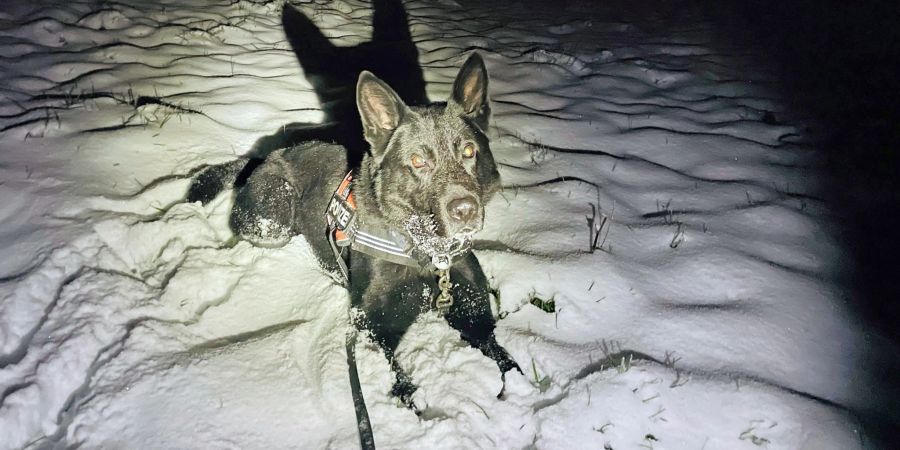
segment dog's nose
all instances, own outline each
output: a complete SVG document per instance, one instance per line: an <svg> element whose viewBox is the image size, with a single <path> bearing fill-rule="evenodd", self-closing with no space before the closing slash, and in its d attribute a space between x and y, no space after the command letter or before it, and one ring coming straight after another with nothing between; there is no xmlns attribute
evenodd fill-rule
<svg viewBox="0 0 900 450"><path fill-rule="evenodd" d="M477 211L477 200L473 197L470 196L466 197L458 198L449 202L447 207L449 215L455 221L465 224L469 223L476 217Z"/></svg>

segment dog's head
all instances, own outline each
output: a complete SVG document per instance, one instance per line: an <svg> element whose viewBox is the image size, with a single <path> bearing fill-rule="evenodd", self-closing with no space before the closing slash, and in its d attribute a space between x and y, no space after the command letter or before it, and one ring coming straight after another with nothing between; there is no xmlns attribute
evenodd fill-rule
<svg viewBox="0 0 900 450"><path fill-rule="evenodd" d="M357 87L357 101L365 137L371 147L371 154L364 165L372 184L374 200L384 216L392 225L402 227L412 217L433 217L436 234L445 238L468 236L482 229L485 203L500 187L499 174L492 156L486 134L489 122L488 75L482 58L474 53L465 63L454 82L451 95L447 102L421 107L407 107L392 88L367 71L360 75Z"/></svg>

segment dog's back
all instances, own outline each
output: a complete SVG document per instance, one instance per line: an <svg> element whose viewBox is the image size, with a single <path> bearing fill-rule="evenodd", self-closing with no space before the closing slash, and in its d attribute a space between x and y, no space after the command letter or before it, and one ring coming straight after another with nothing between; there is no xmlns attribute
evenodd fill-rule
<svg viewBox="0 0 900 450"><path fill-rule="evenodd" d="M326 258L331 253L325 238L326 223L324 214L332 194L346 173L346 151L341 145L319 142L309 142L289 148L275 151L250 173L245 183L238 189L230 222L232 228L235 233L259 246L281 246L293 236L304 234L323 266L330 269L334 264L333 258Z"/></svg>

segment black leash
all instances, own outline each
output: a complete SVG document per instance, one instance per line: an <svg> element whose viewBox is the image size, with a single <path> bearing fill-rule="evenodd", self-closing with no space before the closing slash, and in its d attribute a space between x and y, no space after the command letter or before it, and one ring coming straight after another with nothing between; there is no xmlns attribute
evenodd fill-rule
<svg viewBox="0 0 900 450"><path fill-rule="evenodd" d="M352 396L354 404L358 428L361 450L375 450L374 436L360 384L356 362L355 353L355 348L358 331L356 326L351 319L350 328L346 341L346 350L349 369L349 374Z"/></svg>

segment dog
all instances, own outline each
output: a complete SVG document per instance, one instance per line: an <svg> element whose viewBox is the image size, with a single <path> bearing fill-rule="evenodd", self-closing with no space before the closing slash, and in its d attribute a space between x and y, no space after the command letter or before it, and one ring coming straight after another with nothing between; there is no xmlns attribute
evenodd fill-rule
<svg viewBox="0 0 900 450"><path fill-rule="evenodd" d="M348 174L348 151L341 145L318 141L308 142L275 151L249 168L246 160L215 167L196 177L188 198L209 198L209 188L245 177L237 192L229 224L237 236L259 246L281 246L296 235L304 235L324 270L340 274L350 291L352 306L363 312L356 326L369 332L390 362L397 378L391 392L409 406L416 387L393 357L399 342L421 312L438 309L463 340L495 361L504 377L509 370L522 370L494 337L495 320L491 312L488 281L476 256L469 249L472 235L483 228L485 203L502 188L487 136L491 110L488 95L488 74L482 58L476 52L467 59L454 81L449 100L418 107L406 105L392 88L367 70L358 75L356 99L364 137L370 148L357 169Z"/></svg>

